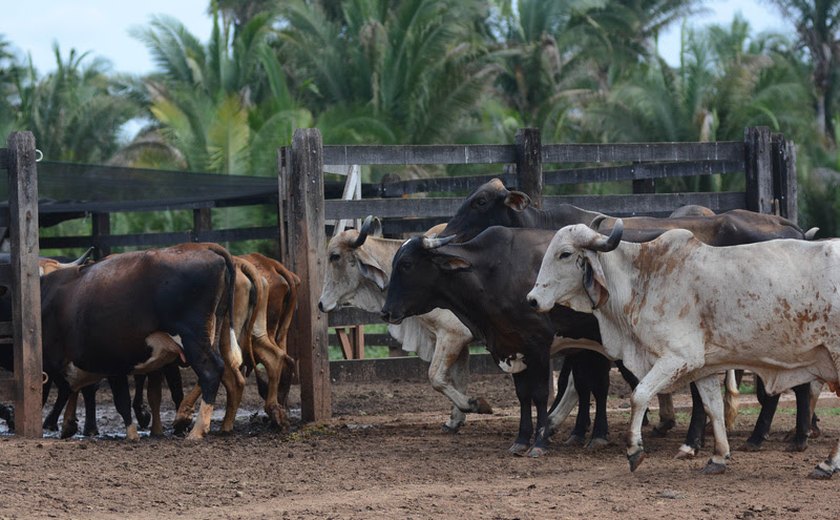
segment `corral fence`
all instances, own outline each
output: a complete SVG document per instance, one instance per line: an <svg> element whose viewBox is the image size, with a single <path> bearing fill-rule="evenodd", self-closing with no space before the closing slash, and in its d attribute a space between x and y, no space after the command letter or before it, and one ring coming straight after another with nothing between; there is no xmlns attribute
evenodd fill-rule
<svg viewBox="0 0 840 520"><path fill-rule="evenodd" d="M743 141L690 143L568 144L542 144L538 129L520 129L513 145L443 145L357 146L323 145L318 129L300 129L295 132L291 146L279 150L279 208L288 228L281 233L283 262L302 277L303 285L288 344L298 348L291 354L297 358L300 373L303 420L317 420L330 417L331 364L328 359L328 327L345 327L380 322L377 315L344 308L325 317L317 308L325 269L328 221L357 220L371 214L382 218L386 237L423 231L450 218L463 201L464 195L493 177L501 177L507 185L528 193L534 204L545 209L564 203L617 216L640 215L666 215L682 205L698 204L719 212L739 208L782 215L796 222L797 213L794 143L764 127L746 128ZM401 168L414 165L479 165L495 166L499 170L489 175L408 180L363 186L357 200L324 200L324 170L365 166ZM720 192L657 193L657 180L721 174L744 175L744 191ZM398 377L400 369L386 366L395 362L416 373L418 366L395 360L353 360L332 364L332 370ZM545 195L546 187L607 182L626 182L628 193L616 195Z"/></svg>
<svg viewBox="0 0 840 520"><path fill-rule="evenodd" d="M162 246L191 241L231 242L266 238L276 245L276 255L303 278L303 288L289 343L291 356L298 358L303 420L316 420L329 417L331 379L416 377L426 371L417 357L328 362L328 326L341 328L381 322L377 316L348 308L325 316L316 309L323 277L327 233L347 222L373 214L383 219L386 235L395 237L423 231L450 218L468 192L495 176L530 195L534 203L546 209L563 202L619 216L638 214L663 215L684 204L700 204L717 211L739 208L778 213L796 220L796 184L794 144L764 128L748 128L742 142L542 145L538 130L520 129L513 145L370 146L324 146L316 129L297 129L291 146L278 150L278 178L256 178L123 169L102 166L41 164L47 174L51 166L58 170L40 180L78 191L62 200L39 200L34 138L29 132L12 133L6 149L0 149L0 167L9 171L8 205L0 210L0 228L8 229L11 263L0 267L0 285L11 289L13 321L0 327L0 350L12 346L15 370L12 376L0 375L0 401L15 401L17 433L33 437L41 436L41 392L42 372L40 306L37 259L40 250L96 247L96 258L108 254L113 248ZM192 228L188 230L112 235L112 213L183 210L192 211ZM483 165L493 170L487 174L361 183L361 166L399 169L411 165ZM657 179L718 174L744 175L745 190L737 192L658 193ZM214 230L211 209L255 205L276 208L277 224ZM578 183L627 183L626 195L546 195L548 191ZM73 218L88 219L90 235L39 238L38 227ZM356 171L355 181L342 190L338 181L325 182L324 170ZM347 357L361 357L363 336L354 328L354 341L344 337ZM471 356L471 367L493 370L484 356ZM126 191L122 199L109 198L109 192ZM90 200L93 189L104 191L98 200ZM189 192L176 194L170 183ZM163 194L139 198L138 193Z"/></svg>

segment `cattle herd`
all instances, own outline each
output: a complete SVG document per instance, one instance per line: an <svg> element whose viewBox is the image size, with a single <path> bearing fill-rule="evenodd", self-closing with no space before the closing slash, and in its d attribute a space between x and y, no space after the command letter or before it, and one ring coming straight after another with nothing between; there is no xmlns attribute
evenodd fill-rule
<svg viewBox="0 0 840 520"><path fill-rule="evenodd" d="M815 230L805 232L785 218L739 210L717 215L699 206L683 207L667 218L637 217L618 219L564 204L546 211L532 207L526 194L509 190L496 178L473 191L448 223L405 241L382 238L379 220L369 216L360 229L341 232L329 242L319 310L326 312L349 305L380 314L403 347L430 362L428 376L433 387L452 401L451 415L442 428L457 432L469 413L492 413L487 400L467 393L469 344L481 341L504 372L512 373L520 410L519 428L510 452L537 458L546 452L548 440L577 405L577 419L567 442L598 449L608 443L607 399L610 369L615 365L634 390L626 448L631 472L645 459L641 430L651 398L660 398L660 421L652 431L662 435L676 424L668 392L690 385L693 404L691 423L678 457L693 457L702 440L708 413L714 438L714 452L703 472L723 473L730 451L725 431L734 414L735 370L755 372L761 413L746 446L758 447L766 436L782 390L793 389L797 399L797 420L791 448L803 451L809 435L818 432L814 407L824 383L837 391L840 375L840 330L830 325L840 312L840 241L812 241ZM41 286L45 397L51 384L58 388L58 398L44 427L56 429L63 408L62 438L77 433L76 400L81 390L86 404L85 434L96 434L94 395L100 379L107 378L129 439L138 438L134 416L156 436L164 433L160 419L161 383L165 376L177 409L174 432L187 432L199 399L198 416L187 437L198 440L209 431L211 414L220 383L228 394L221 431L231 431L247 376L254 372L271 422L282 427L287 423L286 400L296 363L287 353L286 338L296 304L299 278L278 262L259 254L233 256L218 244L183 244L168 248L112 255L94 263L41 261ZM812 471L811 478L829 478L840 469L840 441L829 457ZM181 389L180 368L191 366L199 384L185 395ZM548 403L552 362L561 367L556 401ZM147 378L151 414L142 412L142 390ZM134 376L137 390L132 407L127 376ZM721 397L720 375L726 373L727 393ZM0 406L0 418L12 421L10 410ZM595 396L595 421L590 420L590 399ZM0 366L10 369L11 359L0 357ZM10 314L7 301L2 303L0 313ZM255 368L261 363L267 380Z"/></svg>

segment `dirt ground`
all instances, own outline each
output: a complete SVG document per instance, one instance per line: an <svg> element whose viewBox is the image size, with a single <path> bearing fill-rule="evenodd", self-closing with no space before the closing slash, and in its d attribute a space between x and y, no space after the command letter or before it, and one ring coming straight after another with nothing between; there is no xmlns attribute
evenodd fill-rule
<svg viewBox="0 0 840 520"><path fill-rule="evenodd" d="M794 425L790 408L778 413L772 435L761 453L734 452L726 474L708 477L699 473L709 456L708 448L692 461L673 460L688 421L683 413L678 428L665 439L646 435L647 458L636 473L630 473L621 440L629 416L626 390L617 385L609 404L613 444L599 453L561 445L572 424L567 420L547 456L540 459L519 458L506 453L516 433L518 413L511 379L503 375L473 377L470 393L486 397L496 407L493 415L471 416L459 435L443 433L440 427L448 414L448 402L424 382L393 381L380 384L342 384L333 386L333 419L322 424L295 425L285 434L267 428L252 381L248 384L245 405L232 435L211 434L204 442L190 443L170 435L130 443L110 433L94 438L24 440L0 434L1 518L233 518L237 519L382 518L415 519L439 518L526 519L567 518L808 518L840 518L840 476L830 481L810 481L805 475L831 451L840 429L840 417L825 410L820 424L823 432L804 453L786 453L783 433ZM120 431L107 391L101 391L101 431ZM742 414L730 440L734 449L746 439L756 415ZM834 398L823 399L821 408L840 406ZM746 407L752 406L750 396L741 396ZM299 407L295 388L290 404ZM172 409L168 409L164 420L171 423Z"/></svg>

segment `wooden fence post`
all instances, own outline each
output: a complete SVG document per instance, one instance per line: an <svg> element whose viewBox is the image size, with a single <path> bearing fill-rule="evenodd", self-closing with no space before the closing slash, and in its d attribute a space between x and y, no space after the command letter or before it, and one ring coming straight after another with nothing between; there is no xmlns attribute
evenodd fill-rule
<svg viewBox="0 0 840 520"><path fill-rule="evenodd" d="M774 195L780 215L796 223L798 219L797 188L797 183L795 159L795 144L791 141L787 141L782 133L773 133L771 137L772 151L772 170Z"/></svg>
<svg viewBox="0 0 840 520"><path fill-rule="evenodd" d="M92 216L92 227L93 243L95 248L93 257L98 260L111 254L111 248L103 244L101 237L111 235L110 222L110 213L94 213Z"/></svg>
<svg viewBox="0 0 840 520"><path fill-rule="evenodd" d="M212 217L210 208L203 208L193 209L193 230L191 234L191 238L193 242L201 242L200 236L201 232L212 231Z"/></svg>
<svg viewBox="0 0 840 520"><path fill-rule="evenodd" d="M38 258L39 252L38 196L35 150L35 140L32 132L13 132L8 139L9 157L9 193L12 283L11 291L14 344L14 372L16 383L16 433L28 438L40 438L42 434L42 383L41 304Z"/></svg>
<svg viewBox="0 0 840 520"><path fill-rule="evenodd" d="M519 190L527 194L531 199L533 205L538 208L542 205L543 178L542 169L542 156L541 137L539 129L533 128L524 128L517 131L515 138L516 171Z"/></svg>
<svg viewBox="0 0 840 520"><path fill-rule="evenodd" d="M301 389L302 420L306 422L323 420L331 417L331 398L328 349L327 315L320 312L317 307L325 271L323 259L326 248L323 185L323 148L321 134L317 129L297 129L294 133L291 150L290 164L286 167L290 173L288 186L289 246L292 269L302 280L298 301L298 307L290 332L292 341L297 347L296 352Z"/></svg>
<svg viewBox="0 0 840 520"><path fill-rule="evenodd" d="M773 213L773 200L772 149L770 131L768 127L750 127L745 130L744 147L745 153L746 199L747 209L762 213Z"/></svg>

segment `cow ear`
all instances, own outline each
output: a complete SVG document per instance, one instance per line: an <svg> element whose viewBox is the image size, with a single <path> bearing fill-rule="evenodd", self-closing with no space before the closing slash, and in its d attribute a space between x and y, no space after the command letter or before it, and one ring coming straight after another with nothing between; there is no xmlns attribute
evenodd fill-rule
<svg viewBox="0 0 840 520"><path fill-rule="evenodd" d="M466 270L472 267L470 262L462 257L445 255L439 255L434 257L434 262L445 271L453 271Z"/></svg>
<svg viewBox="0 0 840 520"><path fill-rule="evenodd" d="M583 278L584 287L591 302L593 310L600 308L609 299L609 293L606 286L606 280L597 253L592 251L586 250L585 255L584 280Z"/></svg>
<svg viewBox="0 0 840 520"><path fill-rule="evenodd" d="M516 211L524 211L531 204L531 200L529 196L523 192L517 191L509 191L505 198L505 205Z"/></svg>
<svg viewBox="0 0 840 520"><path fill-rule="evenodd" d="M388 283L388 277L384 270L376 260L363 249L359 247L355 252L361 274L366 278L370 280L381 290L385 290Z"/></svg>

